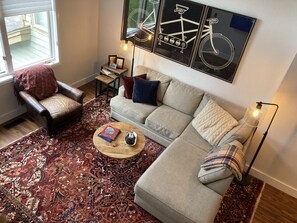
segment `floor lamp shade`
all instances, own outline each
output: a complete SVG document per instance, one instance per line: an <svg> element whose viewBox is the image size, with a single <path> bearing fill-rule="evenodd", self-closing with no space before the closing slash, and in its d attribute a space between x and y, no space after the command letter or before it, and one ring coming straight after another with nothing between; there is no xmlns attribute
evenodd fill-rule
<svg viewBox="0 0 297 223"><path fill-rule="evenodd" d="M263 115L263 111L262 109L263 105L266 106L274 106L275 110L272 117L266 130L263 134L263 136L260 142L251 162L246 172L244 173L241 181L237 181L237 183L244 186L249 184L250 182L249 177L249 173L258 155L267 136L269 130L277 112L279 107L277 104L264 102L256 102L256 106L252 107L254 108L249 107L245 115L244 119L249 125L254 126L256 127L259 122L259 121Z"/></svg>

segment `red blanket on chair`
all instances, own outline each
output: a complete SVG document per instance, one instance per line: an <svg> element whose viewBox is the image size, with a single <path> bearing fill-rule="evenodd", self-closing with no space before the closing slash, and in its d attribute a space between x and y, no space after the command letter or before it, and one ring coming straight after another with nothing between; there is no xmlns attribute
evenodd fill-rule
<svg viewBox="0 0 297 223"><path fill-rule="evenodd" d="M32 66L21 70L14 73L14 77L15 89L18 91L24 90L34 97L38 100L41 100L51 96L56 93L58 92L58 87L56 79L54 75L54 72L49 66L45 65L35 65L37 66Z"/></svg>

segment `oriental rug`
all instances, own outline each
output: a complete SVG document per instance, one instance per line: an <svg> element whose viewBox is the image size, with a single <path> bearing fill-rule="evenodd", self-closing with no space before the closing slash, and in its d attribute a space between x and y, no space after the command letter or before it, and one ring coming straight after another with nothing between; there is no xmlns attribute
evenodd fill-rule
<svg viewBox="0 0 297 223"><path fill-rule="evenodd" d="M84 105L83 117L81 121L70 126L52 138L48 137L45 129L40 129L7 146L0 149L0 214L4 214L10 222L68 222L75 223L84 222L88 223L103 222L160 222L133 202L134 196L133 188L138 179L144 172L166 148L147 138L144 150L138 155L132 158L121 160L110 158L100 154L94 147L92 138L95 130L102 125L110 121L110 107L102 96ZM246 187L241 187L233 183L224 198L217 216L214 222L249 222L258 196L261 190L263 183L253 177L252 184Z"/></svg>

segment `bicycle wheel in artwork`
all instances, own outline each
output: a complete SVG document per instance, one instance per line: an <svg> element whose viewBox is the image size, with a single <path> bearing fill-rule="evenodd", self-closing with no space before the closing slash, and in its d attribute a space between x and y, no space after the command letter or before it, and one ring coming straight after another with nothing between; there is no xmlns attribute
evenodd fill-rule
<svg viewBox="0 0 297 223"><path fill-rule="evenodd" d="M211 7L207 7L206 11L207 15L203 25L202 31L199 39L198 48L197 46L192 66L193 68L228 82L232 83L241 58L253 27L257 19L250 17Z"/></svg>
<svg viewBox="0 0 297 223"><path fill-rule="evenodd" d="M124 21L122 33L122 39L129 39L136 45L147 50L151 51L154 43L155 33L159 10L160 2L162 0L146 0L142 1L136 0L125 0L124 17Z"/></svg>

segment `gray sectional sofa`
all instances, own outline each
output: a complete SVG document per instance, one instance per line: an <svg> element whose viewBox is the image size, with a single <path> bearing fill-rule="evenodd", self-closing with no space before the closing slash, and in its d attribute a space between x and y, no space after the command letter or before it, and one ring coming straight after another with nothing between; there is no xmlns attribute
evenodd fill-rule
<svg viewBox="0 0 297 223"><path fill-rule="evenodd" d="M210 183L202 184L198 177L200 166L203 162L204 158L213 146L208 143L195 129L191 123L203 108L210 97L225 110L229 112L235 119L240 120L243 116L246 110L224 100L213 96L199 89L186 84L144 66L137 66L134 75L147 74L147 80L160 80L157 95L158 106L136 103L124 97L124 89L121 87L117 96L111 99L111 116L116 120L130 123L141 129L146 136L167 147L157 160L152 164L140 178L135 186L135 202L147 211L159 219L163 222L199 222L204 223L213 221L216 215L223 197L231 182L233 177L228 169L220 170L217 172L224 172L223 178ZM250 140L245 138L243 142L245 149ZM222 138L219 145L224 143Z"/></svg>

